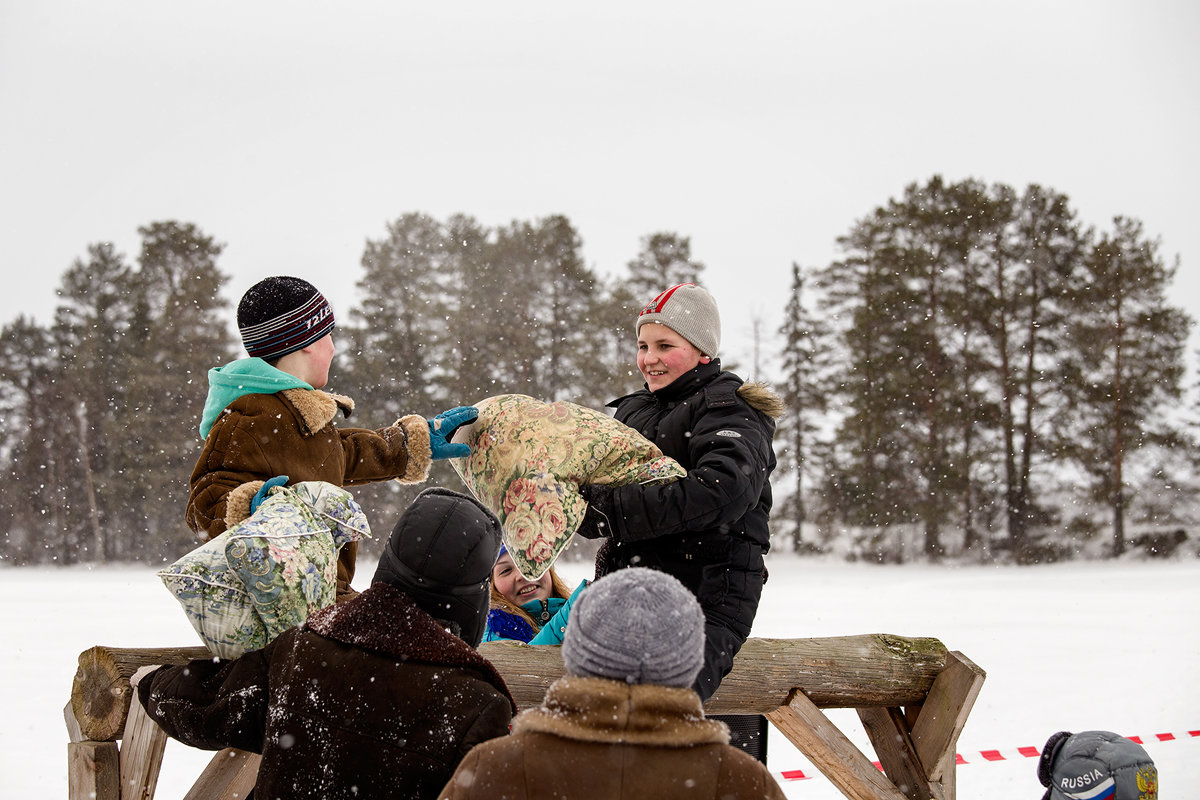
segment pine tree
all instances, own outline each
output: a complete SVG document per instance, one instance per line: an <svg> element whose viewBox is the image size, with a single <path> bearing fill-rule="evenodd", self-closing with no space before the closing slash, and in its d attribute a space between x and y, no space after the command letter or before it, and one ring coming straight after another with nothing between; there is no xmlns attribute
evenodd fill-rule
<svg viewBox="0 0 1200 800"><path fill-rule="evenodd" d="M589 292L589 303L585 326L581 326L580 334L587 338L581 345L577 361L582 389L578 403L601 409L608 400L633 392L644 384L636 365L635 322L644 300L639 300L622 280L603 281L598 278Z"/></svg>
<svg viewBox="0 0 1200 800"><path fill-rule="evenodd" d="M358 283L361 305L345 311L336 309L340 321L334 332L338 353L330 387L355 399L354 426L382 428L411 413L429 417L448 407L473 401L475 397L446 390L456 375L457 360L450 303L464 294L456 284L461 279L453 260L450 229L435 219L420 213L408 213L388 224L384 238L366 241L361 261L364 273ZM420 489L390 481L355 487L353 493L374 529L385 531L385 535L360 544L362 554L379 550L391 525ZM443 483L451 479L450 470L437 464L431 478ZM468 235L460 228L458 236Z"/></svg>
<svg viewBox="0 0 1200 800"><path fill-rule="evenodd" d="M497 369L492 377L498 384L511 386L513 391L545 400L555 400L557 378L549 367L561 348L554 342L558 321L555 306L559 300L558 285L554 262L564 255L569 259L563 266L575 273L577 259L577 236L570 230L562 252L557 256L544 248L551 245L538 223L514 220L510 224L495 231L479 268L488 271L488 281L496 285L487 313L493 315L495 336L504 338L504 347L490 357L490 365Z"/></svg>
<svg viewBox="0 0 1200 800"><path fill-rule="evenodd" d="M858 485L856 501L871 509L868 518L878 523L920 520L924 530L924 553L935 560L944 552L940 531L970 473L971 452L951 433L961 430L975 412L974 401L963 389L969 385L970 345L962 346L963 286L970 284L971 254L978 243L977 208L980 189L974 182L948 186L936 175L925 187L908 186L904 196L859 222L851 234L840 240L850 257L824 274L847 316L846 340L853 372L848 381L851 409L841 435L849 452L843 463L856 465L838 482Z"/></svg>
<svg viewBox="0 0 1200 800"><path fill-rule="evenodd" d="M443 398L436 397L435 377L437 345L445 325L445 300L441 282L447 259L448 240L442 225L431 217L411 212L388 224L385 238L367 241L361 260L363 274L358 283L362 304L346 311L347 326L339 326L339 355L331 383L356 400L363 418L359 423L370 427L383 426L408 413L432 414Z"/></svg>
<svg viewBox="0 0 1200 800"><path fill-rule="evenodd" d="M1065 195L1031 184L1019 199L1013 197L1012 221L998 237L990 277L984 281L982 314L993 346L994 383L998 394L999 425L1002 436L1005 516L1009 548L1023 561L1027 556L1029 530L1040 514L1033 471L1040 466L1050 467L1061 459L1061 427L1052 423L1064 405L1060 367L1068 340L1064 333L1069 289L1081 264L1085 238ZM1000 187L1011 197L1011 189Z"/></svg>
<svg viewBox="0 0 1200 800"><path fill-rule="evenodd" d="M109 446L121 438L126 420L127 389L132 372L139 367L129 353L134 312L129 298L133 272L109 242L88 246L89 261L77 259L64 276L52 336L59 359L51 404L56 421L45 433L48 448L47 481L51 488L49 518L59 543L59 556L64 564L79 560L103 562L115 556L106 498L122 490L112 482L120 477L120 449Z"/></svg>
<svg viewBox="0 0 1200 800"><path fill-rule="evenodd" d="M690 237L685 237L673 232L657 232L643 237L640 250L636 257L627 263L628 277L627 288L643 304L668 287L684 282L701 283L700 278L705 268L703 264L692 257Z"/></svg>
<svg viewBox="0 0 1200 800"><path fill-rule="evenodd" d="M844 358L836 377L840 421L831 444L820 494L828 513L850 524L882 529L920 519L910 501L919 491L911 465L910 447L905 436L905 403L910 377L897 343L902 328L895 323L905 294L897 280L898 271L883 256L891 256L886 209L877 209L838 241L847 256L817 274Z"/></svg>
<svg viewBox="0 0 1200 800"><path fill-rule="evenodd" d="M1158 242L1146 238L1141 222L1117 216L1112 233L1105 233L1090 247L1083 262L1084 270L1074 292L1069 327L1073 351L1066 372L1078 422L1073 452L1080 465L1092 476L1095 496L1109 507L1113 522L1113 556L1121 555L1125 548L1125 517L1131 489L1125 476L1127 458L1152 442L1175 434L1171 421L1161 413L1164 406L1181 398L1184 367L1182 356L1192 322L1184 312L1167 304L1165 298L1176 269L1166 266L1158 254Z"/></svg>
<svg viewBox="0 0 1200 800"><path fill-rule="evenodd" d="M786 518L790 525L793 550L800 553L804 548L803 527L808 518L805 496L805 475L812 467L813 455L818 446L816 435L820 428L820 423L828 409L828 372L832 362L832 343L827 326L810 312L806 304L808 276L797 263L793 263L791 288L782 326L779 331L784 340L780 356L783 376L782 397L787 413L779 422L776 441L783 446L778 449L781 472L791 472L794 477L794 489L777 518Z"/></svg>
<svg viewBox="0 0 1200 800"><path fill-rule="evenodd" d="M17 564L39 562L56 551L56 530L46 535L45 511L53 506L55 495L45 476L54 471L46 468L59 457L48 446L50 431L59 422L54 416L58 354L48 331L23 315L0 331L0 461L4 466L8 482L5 492L0 497L0 525L3 531L3 554Z"/></svg>
<svg viewBox="0 0 1200 800"><path fill-rule="evenodd" d="M543 398L549 400L569 399L578 401L588 388L582 383L583 365L589 357L589 345L593 338L588 324L592 293L596 284L596 276L585 266L581 252L582 241L567 218L559 214L541 219L533 230L533 244L541 293L527 299L533 302L540 337L544 337L543 368Z"/></svg>
<svg viewBox="0 0 1200 800"><path fill-rule="evenodd" d="M529 334L509 313L511 284L521 279L525 265L519 257L501 257L493 246L489 230L469 215L453 215L446 221L447 259L442 274L442 308L446 309L446 323L435 340L438 355L434 373L443 398L450 398L454 405L466 404L488 396L521 390L520 378L512 372L512 349ZM519 374L525 370L524 366L516 368Z"/></svg>
<svg viewBox="0 0 1200 800"><path fill-rule="evenodd" d="M220 294L228 278L216 265L224 247L191 223L160 221L138 228L142 241L138 272L130 277L130 301L133 313L127 351L134 368L130 374L124 424L120 489L124 507L141 509L142 514L126 518L116 550L123 557L173 558L195 546L194 536L182 522L188 496L190 475L201 449L198 428L207 392L207 370L235 359L236 345L227 318L228 303Z"/></svg>

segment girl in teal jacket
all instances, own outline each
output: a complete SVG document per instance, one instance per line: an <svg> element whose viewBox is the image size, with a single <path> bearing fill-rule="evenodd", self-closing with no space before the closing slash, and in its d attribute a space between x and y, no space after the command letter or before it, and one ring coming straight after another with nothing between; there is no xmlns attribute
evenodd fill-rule
<svg viewBox="0 0 1200 800"><path fill-rule="evenodd" d="M589 582L583 580L573 592L551 566L537 581L529 581L517 570L510 554L503 545L492 573L490 609L483 641L514 640L536 645L561 645L572 604Z"/></svg>

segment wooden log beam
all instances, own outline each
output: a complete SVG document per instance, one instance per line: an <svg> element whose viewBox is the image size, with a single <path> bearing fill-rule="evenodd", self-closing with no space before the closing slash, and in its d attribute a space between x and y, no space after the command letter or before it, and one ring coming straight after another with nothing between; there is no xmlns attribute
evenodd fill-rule
<svg viewBox="0 0 1200 800"><path fill-rule="evenodd" d="M881 634L801 639L750 638L738 653L733 669L704 707L709 714L765 713L787 704L793 690L801 687L808 698L820 708L892 707L920 703L947 662L947 649L938 639L912 638ZM549 685L564 673L559 647L533 647L513 642L494 642L482 644L478 650L498 668L521 709L539 704Z"/></svg>
<svg viewBox="0 0 1200 800"><path fill-rule="evenodd" d="M95 646L80 654L71 692L71 706L83 735L90 741L113 741L121 737L129 710L132 691L129 680L139 667L151 664L181 664L197 658L212 657L205 647L138 648L134 649Z"/></svg>
<svg viewBox="0 0 1200 800"><path fill-rule="evenodd" d="M788 704L794 689L802 689L807 698L820 708L856 708L874 706L888 707L921 702L946 664L948 650L938 639L903 637L886 634L798 639L776 639L754 638L748 640L736 658L733 669L705 707L707 713L763 713Z"/></svg>
<svg viewBox="0 0 1200 800"><path fill-rule="evenodd" d="M788 704L793 689L802 688L807 698L820 708L896 707L922 702L947 661L947 648L937 639L900 637L887 634L801 639L750 638L740 651L731 672L705 707L713 714L764 713ZM120 737L131 700L129 677L145 664L180 664L196 658L211 657L203 647L124 649L98 646L82 653L72 690L72 708L86 738L106 742ZM564 674L560 648L532 646L510 642L489 642L478 649L502 674L520 709L539 705L549 685Z"/></svg>

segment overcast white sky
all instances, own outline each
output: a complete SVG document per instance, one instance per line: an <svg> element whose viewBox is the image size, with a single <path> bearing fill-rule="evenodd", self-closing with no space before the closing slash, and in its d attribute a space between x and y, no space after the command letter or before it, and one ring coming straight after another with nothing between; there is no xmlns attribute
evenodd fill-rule
<svg viewBox="0 0 1200 800"><path fill-rule="evenodd" d="M0 325L24 312L48 323L62 273L96 241L111 241L133 262L140 243L136 227L167 218L194 223L227 247L219 263L232 277L229 299L266 274L293 273L315 282L341 312L355 301L363 245L403 213L470 214L488 226L564 213L582 235L585 261L603 273L614 274L637 252L641 236L662 229L687 235L723 310L727 360L750 361L751 318L775 330L785 302L791 262L821 266L835 256L835 239L871 210L935 174L1025 186L1034 181L1068 194L1083 221L1106 228L1115 213L1140 218L1170 259L1182 257L1175 301L1200 319L1200 5L1186 0L755 2L451 2L377 2L0 0L0 271Z"/></svg>

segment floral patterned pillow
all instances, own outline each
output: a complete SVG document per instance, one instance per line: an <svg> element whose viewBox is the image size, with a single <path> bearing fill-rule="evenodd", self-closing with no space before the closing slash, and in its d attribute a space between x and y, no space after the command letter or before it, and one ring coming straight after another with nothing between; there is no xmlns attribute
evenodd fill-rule
<svg viewBox="0 0 1200 800"><path fill-rule="evenodd" d="M579 485L592 484L658 483L677 479L686 474L684 469L636 431L601 412L565 401L547 403L525 395L509 394L487 398L474 405L480 410L477 421L456 431L452 441L467 443L473 451L469 457L450 461L470 492L501 519L505 543L522 575L534 581L548 569L568 545L588 507L579 493Z"/></svg>
<svg viewBox="0 0 1200 800"><path fill-rule="evenodd" d="M341 545L369 534L369 527L361 509L345 490L323 482L305 482L292 487L275 487L253 515L231 530L225 549L226 561L243 585L265 627L268 642L289 628L303 623L311 612L335 603L337 558Z"/></svg>
<svg viewBox="0 0 1200 800"><path fill-rule="evenodd" d="M254 607L251 597L235 573L229 569L225 556L225 548L229 540L228 530L197 548L157 573L167 588L181 604L190 623L213 654L223 658L235 658L245 652L259 649L268 643L266 629Z"/></svg>
<svg viewBox="0 0 1200 800"><path fill-rule="evenodd" d="M345 490L324 482L305 482L289 487L275 487L252 516L184 557L158 574L180 602L201 638L213 653L229 659L265 645L285 630L304 622L312 611L334 604L337 554L343 544L369 535L369 526L360 507Z"/></svg>

